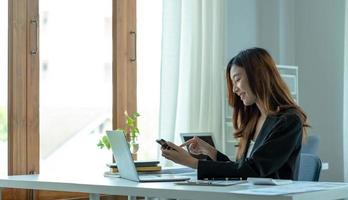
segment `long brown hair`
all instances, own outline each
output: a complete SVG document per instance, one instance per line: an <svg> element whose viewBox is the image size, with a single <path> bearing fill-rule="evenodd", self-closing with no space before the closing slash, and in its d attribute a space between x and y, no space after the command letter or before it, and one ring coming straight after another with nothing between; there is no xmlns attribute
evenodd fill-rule
<svg viewBox="0 0 348 200"><path fill-rule="evenodd" d="M239 143L237 155L237 159L241 158L245 151L248 140L254 136L258 120L261 114L256 104L245 106L241 100L233 91L233 82L230 76L230 72L233 65L244 68L246 73L251 90L262 103L267 114L268 115L276 115L289 109L294 109L298 114L301 119L303 126L302 130L303 135L302 136L303 140L306 138L307 134L306 128L310 126L307 123L307 116L294 100L286 84L281 77L278 71L275 63L270 54L265 49L259 48L250 48L242 51L230 60L227 66L226 73L228 96L229 103L233 110L233 125L235 129L234 136L235 138L239 139Z"/></svg>

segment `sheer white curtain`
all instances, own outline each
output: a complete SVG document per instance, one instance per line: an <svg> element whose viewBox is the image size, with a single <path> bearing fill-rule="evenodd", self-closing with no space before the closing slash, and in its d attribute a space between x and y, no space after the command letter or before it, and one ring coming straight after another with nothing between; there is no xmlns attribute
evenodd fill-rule
<svg viewBox="0 0 348 200"><path fill-rule="evenodd" d="M163 21L161 75L160 113L159 134L160 137L177 143L181 142L179 137L181 132L208 131L213 133L218 146L221 146L222 125L224 94L225 87L224 70L225 66L224 59L225 51L224 42L225 0L220 0L216 1L210 0L163 0Z"/></svg>

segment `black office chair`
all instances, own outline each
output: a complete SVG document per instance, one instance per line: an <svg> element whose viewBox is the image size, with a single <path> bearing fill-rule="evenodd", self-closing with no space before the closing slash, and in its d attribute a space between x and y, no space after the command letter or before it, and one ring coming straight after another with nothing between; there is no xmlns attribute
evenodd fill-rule
<svg viewBox="0 0 348 200"><path fill-rule="evenodd" d="M320 174L322 165L322 163L320 159L317 155L311 154L301 153L300 156L300 163L298 180L301 181L319 181Z"/></svg>

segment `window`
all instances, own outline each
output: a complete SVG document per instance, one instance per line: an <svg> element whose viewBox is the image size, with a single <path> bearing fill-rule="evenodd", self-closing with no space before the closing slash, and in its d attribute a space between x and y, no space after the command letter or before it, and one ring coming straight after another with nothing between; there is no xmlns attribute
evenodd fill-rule
<svg viewBox="0 0 348 200"><path fill-rule="evenodd" d="M138 154L138 160L153 159L157 159L159 146L154 141L158 138L159 122L160 88L160 77L161 55L162 23L162 1L158 0L150 4L145 0L137 0L137 53L138 57L137 64L137 109L141 116L138 119L138 125L140 132L139 138L140 148Z"/></svg>
<svg viewBox="0 0 348 200"><path fill-rule="evenodd" d="M0 161L1 165L0 170L0 175L7 175L7 161L8 163L7 154L7 132L8 128L7 117L7 99L8 93L7 95L8 89L7 85L8 57L8 30L7 32L8 26L8 0L0 0L0 45L1 43L0 50Z"/></svg>
<svg viewBox="0 0 348 200"><path fill-rule="evenodd" d="M71 1L67 0L58 1L40 0L41 27L40 34L40 157L40 169L41 173L56 171L74 172L84 170L88 171L106 168L105 162L111 162L111 152L97 147L98 139L104 134L106 129L111 129L112 103L112 23L112 0L102 1L94 0L90 1L78 0Z"/></svg>

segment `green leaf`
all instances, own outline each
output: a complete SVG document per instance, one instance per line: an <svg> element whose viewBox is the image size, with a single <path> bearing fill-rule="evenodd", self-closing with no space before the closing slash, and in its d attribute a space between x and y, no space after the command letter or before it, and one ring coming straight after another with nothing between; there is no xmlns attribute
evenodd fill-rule
<svg viewBox="0 0 348 200"><path fill-rule="evenodd" d="M112 148L111 147L111 146L108 138L105 134L99 141L97 145L98 147L102 149L102 148L106 147L108 149Z"/></svg>
<svg viewBox="0 0 348 200"><path fill-rule="evenodd" d="M98 144L96 145L101 149L103 149L105 145L103 144L102 140L99 140Z"/></svg>
<svg viewBox="0 0 348 200"><path fill-rule="evenodd" d="M137 112L134 112L132 115L133 119L135 119L141 115Z"/></svg>
<svg viewBox="0 0 348 200"><path fill-rule="evenodd" d="M108 137L105 135L102 137L102 141L104 145L105 145L107 149L110 149L111 147Z"/></svg>
<svg viewBox="0 0 348 200"><path fill-rule="evenodd" d="M127 117L127 121L126 122L129 127L131 125L134 124L134 119L133 119L129 117Z"/></svg>

